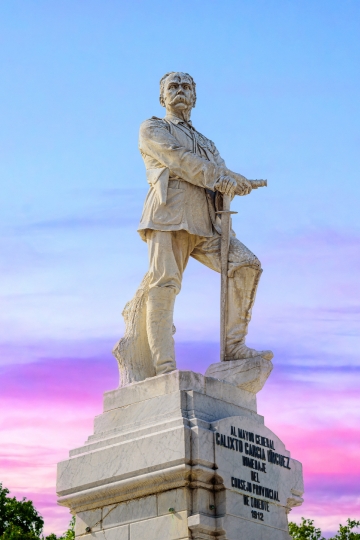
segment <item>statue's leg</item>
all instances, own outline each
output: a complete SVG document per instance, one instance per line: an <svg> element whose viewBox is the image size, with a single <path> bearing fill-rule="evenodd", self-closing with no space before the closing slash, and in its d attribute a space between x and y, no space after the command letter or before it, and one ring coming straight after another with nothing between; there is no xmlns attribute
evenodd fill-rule
<svg viewBox="0 0 360 540"><path fill-rule="evenodd" d="M168 287L155 287L149 290L147 305L147 330L149 345L156 373L158 375L170 372L176 369L174 345L174 340L172 334L173 318L173 314L176 292L174 288Z"/></svg>
<svg viewBox="0 0 360 540"><path fill-rule="evenodd" d="M150 266L149 271L150 279L147 306L147 327L148 341L154 364L156 375L167 373L176 369L173 334L173 315L175 299L181 288L182 276L190 254L192 243L192 236L185 231L162 231L148 230L146 236L148 246Z"/></svg>
<svg viewBox="0 0 360 540"><path fill-rule="evenodd" d="M252 308L254 304L257 288L262 271L260 262L254 254L235 237L231 237L230 241L229 258L227 314L226 360L233 360L251 358L259 356L270 360L273 356L272 351L257 351L246 346L245 339L248 332L248 326L251 319ZM216 233L213 237L204 239L199 243L190 255L215 271L220 272L220 247L221 237Z"/></svg>
<svg viewBox="0 0 360 540"><path fill-rule="evenodd" d="M258 285L262 271L259 266L243 266L235 269L232 275L228 280L228 300L227 323L226 350L225 352L226 360L232 360L252 358L257 356L261 356L270 361L274 354L269 350L265 351L260 351L247 347L245 340L247 333Z"/></svg>

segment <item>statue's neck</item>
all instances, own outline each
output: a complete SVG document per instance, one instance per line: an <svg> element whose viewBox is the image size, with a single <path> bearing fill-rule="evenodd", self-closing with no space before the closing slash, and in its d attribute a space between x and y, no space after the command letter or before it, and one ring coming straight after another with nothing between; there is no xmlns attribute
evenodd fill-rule
<svg viewBox="0 0 360 540"><path fill-rule="evenodd" d="M180 111L174 110L170 108L167 108L166 111L167 115L172 116L174 116L178 118L182 121L186 122L186 123L190 121L191 115L191 108L190 110L186 110Z"/></svg>

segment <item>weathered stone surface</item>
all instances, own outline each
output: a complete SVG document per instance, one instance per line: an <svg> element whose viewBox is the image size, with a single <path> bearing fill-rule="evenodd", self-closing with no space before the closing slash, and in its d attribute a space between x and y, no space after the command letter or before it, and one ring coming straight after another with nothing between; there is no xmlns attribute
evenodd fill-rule
<svg viewBox="0 0 360 540"><path fill-rule="evenodd" d="M76 536L76 538L80 538L84 540L93 540L91 539L100 540L129 540L129 527L127 524L126 526L116 527L109 529L102 529L101 531L83 535L84 536Z"/></svg>
<svg viewBox="0 0 360 540"><path fill-rule="evenodd" d="M246 418L233 417L220 420L212 424L215 434L215 459L218 474L225 489L225 499L226 515L223 525L231 539L227 524L233 520L228 516L235 516L262 525L257 528L267 530L271 539L273 534L272 529L284 532L284 538L288 538L287 514L293 506L302 504L301 495L303 491L301 464L291 458L289 453L280 439L264 425L257 424ZM262 537L267 538L266 534Z"/></svg>
<svg viewBox="0 0 360 540"><path fill-rule="evenodd" d="M274 528L275 527L264 527L262 523L255 521L246 520L233 516L226 516L220 520L221 526L226 532L226 540L238 540L242 537L247 540L292 540L287 530ZM241 531L241 535L239 538L239 531Z"/></svg>
<svg viewBox="0 0 360 540"><path fill-rule="evenodd" d="M104 529L121 525L132 522L146 520L157 516L157 501L156 494L152 496L144 497L140 499L135 499L118 504L107 506L103 508L102 519L102 526Z"/></svg>
<svg viewBox="0 0 360 540"><path fill-rule="evenodd" d="M177 512L164 516L160 516L156 518L144 521L137 522L130 525L130 536L131 540L180 540L189 538L189 532L187 522L187 512Z"/></svg>
<svg viewBox="0 0 360 540"><path fill-rule="evenodd" d="M95 510L86 511L82 512L78 512L76 518L75 529L75 533L77 537L86 533L86 528L91 526L93 533L101 529L100 522L102 518L102 509L97 509Z"/></svg>
<svg viewBox="0 0 360 540"><path fill-rule="evenodd" d="M242 389L256 394L258 392L262 389L273 368L271 360L267 360L260 356L248 359L227 361L211 364L204 374L208 377L211 377L228 382Z"/></svg>
<svg viewBox="0 0 360 540"><path fill-rule="evenodd" d="M168 374L159 376L108 392L104 393L104 411L107 411L151 399L157 396L161 396L179 391L193 391L227 403L237 405L256 412L256 398L252 392L244 391L240 391L233 386L224 382L222 383L211 378L205 377L199 373L195 373L191 371L183 371L177 370Z"/></svg>
<svg viewBox="0 0 360 540"><path fill-rule="evenodd" d="M158 515L162 515L169 514L169 509L173 508L175 512L187 511L191 512L191 497L189 497L189 490L184 488L161 492L157 495Z"/></svg>
<svg viewBox="0 0 360 540"><path fill-rule="evenodd" d="M111 406L95 420L95 432L83 446L72 451L69 459L58 465L58 486L59 504L67 506L77 515L76 537L88 539L133 540L140 538L161 540L206 539L238 539L239 526L246 534L246 540L268 539L281 540L288 539L286 514L294 505L301 504L303 488L301 465L291 458L284 445L265 425L249 397L255 395L218 380L189 372L173 372L163 376L146 380L107 394L104 402ZM255 509L263 515L264 522L252 516L251 497L267 502L266 510ZM260 495L242 489L248 481L253 491L255 485L274 490ZM254 461L252 469L243 462L243 457ZM246 483L237 488L233 478L242 480ZM266 471L258 471L256 462L265 467ZM244 504L244 495L249 495L249 505ZM273 457L267 455L268 449L274 453ZM255 458L253 452L260 452L260 456ZM254 408L245 408L249 402ZM280 465L271 461L282 460ZM254 471L258 477L251 478Z"/></svg>

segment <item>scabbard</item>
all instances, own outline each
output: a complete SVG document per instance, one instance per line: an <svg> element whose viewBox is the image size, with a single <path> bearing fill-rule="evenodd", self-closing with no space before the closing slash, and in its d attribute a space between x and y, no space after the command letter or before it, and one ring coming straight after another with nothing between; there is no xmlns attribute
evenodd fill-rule
<svg viewBox="0 0 360 540"><path fill-rule="evenodd" d="M217 213L221 214L221 251L220 255L221 259L221 282L220 305L220 360L225 362L226 336L227 316L228 294L228 261L230 241L231 215L238 212L230 212L230 206L231 198L225 194L223 197L223 210Z"/></svg>

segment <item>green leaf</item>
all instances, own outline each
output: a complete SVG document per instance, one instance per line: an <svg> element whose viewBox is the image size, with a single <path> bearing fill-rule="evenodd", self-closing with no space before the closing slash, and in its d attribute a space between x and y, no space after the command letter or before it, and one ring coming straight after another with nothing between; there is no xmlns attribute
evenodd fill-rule
<svg viewBox="0 0 360 540"><path fill-rule="evenodd" d="M0 482L0 539L3 540L13 539L34 540L38 539L42 531L44 523L43 519L34 507L32 502L24 498L20 501L13 497L9 497L9 490L4 488Z"/></svg>
<svg viewBox="0 0 360 540"><path fill-rule="evenodd" d="M326 540L322 536L321 530L314 526L314 521L309 519L302 518L301 525L297 525L296 523L292 522L289 523L289 533L293 540Z"/></svg>
<svg viewBox="0 0 360 540"><path fill-rule="evenodd" d="M360 534L355 532L352 532L354 528L356 528L360 527L360 521L352 520L348 517L347 524L348 525L339 525L339 530L337 534L331 539L329 540L360 540Z"/></svg>

